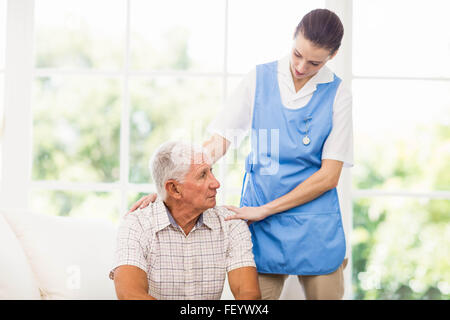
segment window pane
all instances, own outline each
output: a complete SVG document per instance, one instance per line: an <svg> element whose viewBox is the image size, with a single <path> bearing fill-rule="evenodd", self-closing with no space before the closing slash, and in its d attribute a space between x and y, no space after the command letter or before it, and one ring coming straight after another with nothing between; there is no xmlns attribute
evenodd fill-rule
<svg viewBox="0 0 450 320"><path fill-rule="evenodd" d="M352 232L353 285L355 299L385 299L389 300L406 299L443 299L448 300L450 296L450 261L448 257L448 249L450 245L450 200L433 200L412 198L381 197L372 199L364 198L356 200L353 207L353 218L354 228Z"/></svg>
<svg viewBox="0 0 450 320"><path fill-rule="evenodd" d="M119 179L119 151L120 131L121 83L116 79L111 79L100 77L55 77L39 77L34 81L33 106L33 179L38 180L80 181L87 182L112 182Z"/></svg>
<svg viewBox="0 0 450 320"><path fill-rule="evenodd" d="M450 82L426 81L374 80L353 80L355 139L355 161L356 165L353 170L354 186L359 189L410 190L421 191L450 190L450 172L447 167L450 162L450 90Z"/></svg>
<svg viewBox="0 0 450 320"><path fill-rule="evenodd" d="M6 0L0 0L0 69L2 69L6 66L4 66L5 60L4 60L5 55L6 31L6 12L7 8L6 4Z"/></svg>
<svg viewBox="0 0 450 320"><path fill-rule="evenodd" d="M240 201L241 197L240 193L238 193L228 192L226 197L226 201L225 201L224 205L233 205L239 207L240 205Z"/></svg>
<svg viewBox="0 0 450 320"><path fill-rule="evenodd" d="M152 183L148 166L148 162L155 149L163 142L174 139L181 139L201 144L207 136L205 132L206 127L216 113L221 104L222 80L213 78L183 78L161 77L152 79L131 79L130 84L131 105L130 122L130 182L137 183Z"/></svg>
<svg viewBox="0 0 450 320"><path fill-rule="evenodd" d="M217 162L226 167L226 172L224 177L220 177L221 179L222 186L219 190L219 195L226 187L226 194L225 196L226 204L239 206L243 179L245 173L244 168L245 159L250 151L250 138L247 131L247 135L241 143L238 149L229 149L224 157ZM228 78L227 83L227 97L229 97L239 85L243 78L240 76L233 76ZM221 195L219 199L223 199Z"/></svg>
<svg viewBox="0 0 450 320"><path fill-rule="evenodd" d="M134 203L138 201L141 197L148 195L148 193L142 192L129 192L127 196L127 210L129 210Z"/></svg>
<svg viewBox="0 0 450 320"><path fill-rule="evenodd" d="M244 77L242 76L230 76L228 77L227 78L227 87L226 98L229 98L237 88L240 84Z"/></svg>
<svg viewBox="0 0 450 320"><path fill-rule="evenodd" d="M35 61L36 67L49 68L77 68L100 69L120 69L123 63L123 55L125 44L126 0L117 1L101 0L94 1L86 0L68 0L64 1L54 0L40 0L35 2L35 46L36 54Z"/></svg>
<svg viewBox="0 0 450 320"><path fill-rule="evenodd" d="M226 186L226 197L232 194L236 194L240 195L242 187L243 178L245 173L244 169L245 159L250 151L250 138L247 134L247 136L242 142L238 149L229 149L226 154L223 158L218 162L226 166L226 175L221 182L224 182Z"/></svg>
<svg viewBox="0 0 450 320"><path fill-rule="evenodd" d="M369 0L353 1L353 72L358 75L385 76L415 76L450 77L450 20L448 16L450 9L450 2L446 0L419 1L415 0L398 0L394 1L386 0L375 1Z"/></svg>
<svg viewBox="0 0 450 320"><path fill-rule="evenodd" d="M223 158L222 158L216 163L225 166L225 176L216 175L220 181L222 186L218 191L219 196L218 199L220 200L224 199L226 205L232 205L239 206L240 200L240 195L244 173L244 167L245 159L250 149L249 136L247 136L241 143L238 149L229 149ZM238 77L234 76L232 77L228 77L227 84L227 97L229 97L240 84L243 78L240 76ZM218 167L216 173L220 170ZM223 194L225 191L225 199Z"/></svg>
<svg viewBox="0 0 450 320"><path fill-rule="evenodd" d="M223 67L224 43L224 17L225 1L195 0L188 1L180 0L155 1L139 0L133 0L131 4L131 64L133 69L146 70L184 70L207 71L222 71Z"/></svg>
<svg viewBox="0 0 450 320"><path fill-rule="evenodd" d="M85 217L99 219L107 219L113 222L119 221L119 205L120 197L118 192L96 192L88 191L84 192L78 191L61 191L35 190L32 192L31 205L33 211L39 213L60 216Z"/></svg>
<svg viewBox="0 0 450 320"><path fill-rule="evenodd" d="M317 0L307 0L303 1L291 0L274 1L270 0L249 0L245 1L229 0L228 51L228 71L235 73L247 73L257 64L276 60L290 53L294 33L297 26L304 15L315 8L324 7L325 1Z"/></svg>

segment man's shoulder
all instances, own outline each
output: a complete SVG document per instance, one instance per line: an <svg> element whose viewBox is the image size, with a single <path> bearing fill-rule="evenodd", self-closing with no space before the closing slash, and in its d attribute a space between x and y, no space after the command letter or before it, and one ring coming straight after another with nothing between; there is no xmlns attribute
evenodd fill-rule
<svg viewBox="0 0 450 320"><path fill-rule="evenodd" d="M212 217L213 217L217 219L223 220L228 216L230 216L234 214L233 212L222 206L216 206L214 207L209 209L204 212L204 216L205 214Z"/></svg>
<svg viewBox="0 0 450 320"><path fill-rule="evenodd" d="M122 219L121 223L120 223L122 227L129 227L127 228L133 227L138 229L142 231L146 231L153 228L155 226L159 207L157 203L150 203L147 207L139 209L125 215Z"/></svg>
<svg viewBox="0 0 450 320"><path fill-rule="evenodd" d="M234 212L222 206L216 206L216 207L209 209L203 213L206 214L208 218L218 224L220 224L221 228L227 231L231 231L235 229L235 227L239 225L242 226L247 227L247 225L244 221L240 219L236 219L225 221L225 217L231 216L235 214Z"/></svg>

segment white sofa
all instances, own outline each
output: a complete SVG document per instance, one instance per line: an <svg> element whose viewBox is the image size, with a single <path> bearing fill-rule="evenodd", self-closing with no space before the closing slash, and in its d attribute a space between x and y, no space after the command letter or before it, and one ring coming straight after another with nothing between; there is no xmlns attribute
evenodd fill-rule
<svg viewBox="0 0 450 320"><path fill-rule="evenodd" d="M86 218L58 217L13 210L0 209L0 300L9 299L77 299L93 300L117 299L113 281L109 279L109 272L113 262L117 226L104 220L95 220ZM282 293L281 299L303 299L297 280L290 276ZM221 299L234 299L226 279Z"/></svg>
<svg viewBox="0 0 450 320"><path fill-rule="evenodd" d="M109 271L113 260L116 232L116 227L108 221L77 218L48 216L2 209L0 213L0 299L116 299L114 284L108 277Z"/></svg>
<svg viewBox="0 0 450 320"><path fill-rule="evenodd" d="M97 299L117 299L113 281L108 278L113 261L117 230L117 226L104 220L96 220L84 218L62 217L57 217L14 210L0 209L0 300L9 299L81 299L86 300ZM234 299L226 280L221 299Z"/></svg>

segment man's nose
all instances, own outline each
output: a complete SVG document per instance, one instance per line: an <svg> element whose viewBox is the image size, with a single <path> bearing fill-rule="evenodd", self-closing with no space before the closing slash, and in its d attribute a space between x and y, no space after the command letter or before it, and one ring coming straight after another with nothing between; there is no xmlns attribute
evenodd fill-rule
<svg viewBox="0 0 450 320"><path fill-rule="evenodd" d="M220 188L220 184L218 180L214 177L213 176L210 186L212 189L216 189Z"/></svg>

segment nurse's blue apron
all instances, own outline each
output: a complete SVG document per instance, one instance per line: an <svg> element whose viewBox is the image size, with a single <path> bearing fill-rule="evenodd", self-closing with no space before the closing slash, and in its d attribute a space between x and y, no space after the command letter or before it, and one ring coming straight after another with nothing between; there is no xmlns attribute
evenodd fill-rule
<svg viewBox="0 0 450 320"><path fill-rule="evenodd" d="M244 179L240 206L261 206L288 193L321 168L323 145L331 130L334 98L341 79L335 75L332 82L319 84L308 104L301 109L288 109L282 104L277 75L277 61L257 66L257 77L252 126L251 151L246 160L245 167L246 173ZM254 257L258 272L263 273L302 275L318 275L331 273L341 265L345 256L346 247L337 192L335 188L326 192L312 201L253 223L249 226L252 236ZM306 145L301 141L307 135L311 142Z"/></svg>

